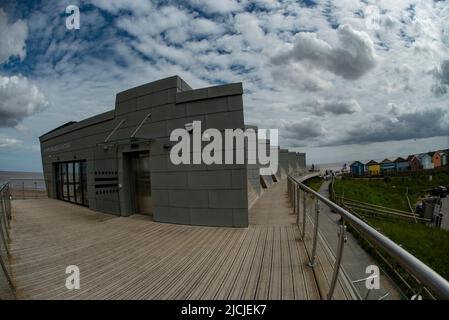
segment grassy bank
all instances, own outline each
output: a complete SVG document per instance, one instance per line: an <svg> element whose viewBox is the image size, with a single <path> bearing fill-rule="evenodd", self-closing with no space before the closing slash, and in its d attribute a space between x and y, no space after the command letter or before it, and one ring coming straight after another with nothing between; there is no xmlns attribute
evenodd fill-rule
<svg viewBox="0 0 449 320"><path fill-rule="evenodd" d="M379 229L379 231L386 235L392 240L404 248L433 269L445 278L449 280L449 231L438 229L421 224L417 224L399 221L394 222L371 218L367 220Z"/></svg>
<svg viewBox="0 0 449 320"><path fill-rule="evenodd" d="M346 177L342 179L338 179L335 184L335 190L337 195L344 195L344 197L365 202L384 206L405 211L409 211L409 209L405 195L408 188L408 195L413 207L418 200L426 194L427 190L436 186L449 184L449 171L434 173L430 182L428 175L417 175L406 177L400 177L364 179L357 179Z"/></svg>
<svg viewBox="0 0 449 320"><path fill-rule="evenodd" d="M324 181L324 179L320 177L315 177L308 180L307 180L305 184L309 187L315 191L319 192L318 191L323 183Z"/></svg>
<svg viewBox="0 0 449 320"><path fill-rule="evenodd" d="M336 194L348 198L374 204L406 211L409 211L408 205L405 195L407 188L412 206L417 202L419 198L424 196L430 188L440 185L445 185L449 184L449 171L433 174L431 182L426 175L403 177L393 177L385 179L358 179L346 178L336 181L335 186ZM397 221L384 220L376 218L367 218L368 222L377 228L381 232L408 251L414 255L444 277L449 280L449 231L438 229L421 224L417 224L410 222L397 220Z"/></svg>

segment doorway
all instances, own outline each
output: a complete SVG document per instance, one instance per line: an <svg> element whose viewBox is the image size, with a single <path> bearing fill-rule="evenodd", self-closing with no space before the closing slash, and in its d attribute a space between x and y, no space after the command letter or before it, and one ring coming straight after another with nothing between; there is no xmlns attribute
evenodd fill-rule
<svg viewBox="0 0 449 320"><path fill-rule="evenodd" d="M72 161L55 163L56 195L58 199L77 204L85 206L88 206L87 179L87 169L85 159L80 161Z"/></svg>
<svg viewBox="0 0 449 320"><path fill-rule="evenodd" d="M129 166L129 182L130 198L134 213L138 214L153 215L153 207L151 191L150 161L150 156L148 151L142 151L140 152L132 152L127 154Z"/></svg>

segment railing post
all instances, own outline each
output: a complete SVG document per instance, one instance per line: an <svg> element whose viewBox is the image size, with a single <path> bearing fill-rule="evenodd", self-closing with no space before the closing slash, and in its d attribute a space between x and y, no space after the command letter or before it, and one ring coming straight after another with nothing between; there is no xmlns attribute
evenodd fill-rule
<svg viewBox="0 0 449 320"><path fill-rule="evenodd" d="M334 267L333 274L328 294L327 299L330 300L332 299L339 273L343 252L344 244L346 241L346 226L344 220L345 219L342 219L342 223L340 225L340 229L339 234L337 251L336 255L336 259Z"/></svg>
<svg viewBox="0 0 449 320"><path fill-rule="evenodd" d="M294 182L292 190L293 196L293 214L297 214L296 197L297 197L296 190L296 186L297 186Z"/></svg>
<svg viewBox="0 0 449 320"><path fill-rule="evenodd" d="M306 219L307 211L306 205L307 207L306 200L306 193L304 189L303 192L303 219L302 224L303 222L302 231L302 240L305 241L306 231Z"/></svg>
<svg viewBox="0 0 449 320"><path fill-rule="evenodd" d="M295 189L296 189L296 195L297 193L296 200L297 211L296 218L298 227L299 225L299 220L300 212L299 208L300 208L299 202L300 196L300 188L298 184Z"/></svg>
<svg viewBox="0 0 449 320"><path fill-rule="evenodd" d="M9 241L8 228L6 220L7 220L7 215L4 209L4 200L2 195L0 193L0 199L1 203L0 204L0 208L1 212L0 213L0 241L4 244L7 255L9 255Z"/></svg>
<svg viewBox="0 0 449 320"><path fill-rule="evenodd" d="M319 221L319 215L320 211L319 206L319 201L317 197L316 199L315 209L314 235L313 242L313 246L311 256L311 260L310 258L309 265L310 267L314 267L315 265L316 256L316 252L318 236L318 231L319 225L318 227Z"/></svg>

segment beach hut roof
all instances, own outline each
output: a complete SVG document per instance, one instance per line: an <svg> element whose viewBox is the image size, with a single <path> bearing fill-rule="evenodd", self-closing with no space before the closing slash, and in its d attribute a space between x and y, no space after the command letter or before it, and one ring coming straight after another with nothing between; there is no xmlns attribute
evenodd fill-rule
<svg viewBox="0 0 449 320"><path fill-rule="evenodd" d="M372 165L378 165L379 163L373 160L371 160L367 163L366 164L367 166Z"/></svg>

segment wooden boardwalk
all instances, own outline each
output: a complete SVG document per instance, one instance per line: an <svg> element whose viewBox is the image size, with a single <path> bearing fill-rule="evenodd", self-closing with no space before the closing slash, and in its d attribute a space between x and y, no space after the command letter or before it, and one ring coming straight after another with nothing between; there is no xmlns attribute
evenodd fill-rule
<svg viewBox="0 0 449 320"><path fill-rule="evenodd" d="M287 201L285 180L266 190L250 211L250 226L246 228L227 228L201 227L156 223L146 216L118 217L93 211L86 208L51 199L17 200L13 201L13 218L11 232L12 271L19 299L320 299L326 292L332 270L329 258L322 247L318 246L318 262L315 268L308 267L307 262L311 246L310 235L305 242L299 241L299 232ZM68 290L65 286L66 275L65 270L68 265L77 265L80 269L80 290ZM348 295L338 285L335 298L345 299Z"/></svg>

